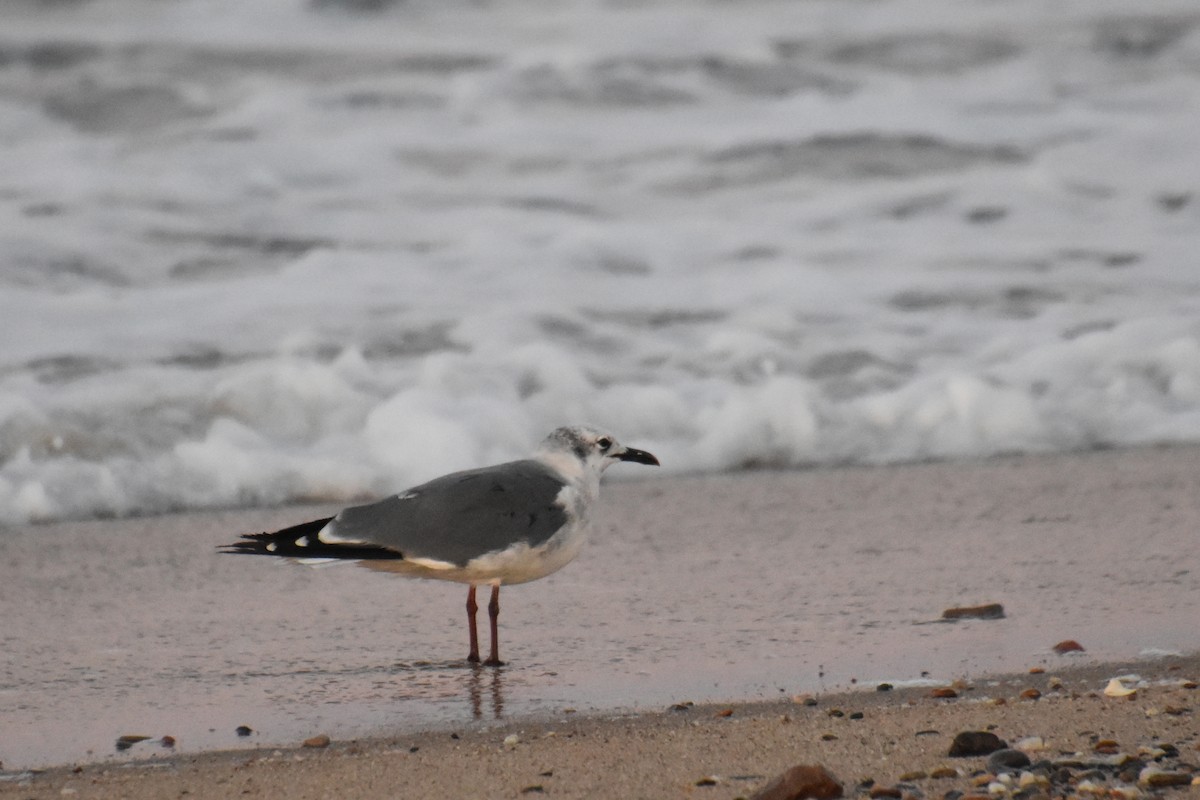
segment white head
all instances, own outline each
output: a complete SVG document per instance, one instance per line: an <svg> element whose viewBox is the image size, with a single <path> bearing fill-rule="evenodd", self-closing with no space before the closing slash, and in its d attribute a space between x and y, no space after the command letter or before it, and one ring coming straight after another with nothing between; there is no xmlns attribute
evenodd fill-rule
<svg viewBox="0 0 1200 800"><path fill-rule="evenodd" d="M569 426L556 429L544 439L538 449L538 456L568 477L591 474L597 478L609 466L619 461L628 461L651 465L659 465L657 458L646 451L621 445L611 434L588 426Z"/></svg>

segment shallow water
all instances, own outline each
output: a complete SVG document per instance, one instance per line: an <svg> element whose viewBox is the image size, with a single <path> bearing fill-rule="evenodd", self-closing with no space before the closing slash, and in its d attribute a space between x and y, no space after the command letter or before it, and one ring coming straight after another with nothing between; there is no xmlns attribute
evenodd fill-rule
<svg viewBox="0 0 1200 800"><path fill-rule="evenodd" d="M1200 440L1200 272L1197 268L1200 98L1200 20L1192 0L1153 3L923 0L772 2L334 2L214 0L8 1L0 16L0 519L15 522L347 499L390 492L447 471L519 457L557 424L592 421L660 455L668 473L890 461Z"/></svg>
<svg viewBox="0 0 1200 800"><path fill-rule="evenodd" d="M213 549L240 533L297 522L326 508L225 512L12 529L0 536L0 716L4 721L0 758L6 767L154 755L161 748L145 742L119 756L113 748L119 735L174 736L180 751L296 743L321 731L340 741L369 734L395 738L427 728L457 729L538 715L663 708L680 701L764 699L926 677L941 681L1094 660L1129 660L1151 652L1200 652L1200 555L1194 540L1200 513L1200 448L996 460L985 464L946 464L677 479L605 486L593 539L576 562L543 580L501 591L501 655L510 663L497 671L466 666L465 589L460 585L406 580L345 566L314 569L263 558L220 556ZM1005 619L938 622L944 609L993 602L1004 604ZM1083 643L1086 654L1054 656L1051 646L1068 637ZM234 733L240 724L257 732L244 740Z"/></svg>

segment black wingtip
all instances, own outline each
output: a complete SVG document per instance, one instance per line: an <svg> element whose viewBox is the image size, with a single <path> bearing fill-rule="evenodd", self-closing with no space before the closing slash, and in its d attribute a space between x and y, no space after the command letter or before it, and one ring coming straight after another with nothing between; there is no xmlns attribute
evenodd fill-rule
<svg viewBox="0 0 1200 800"><path fill-rule="evenodd" d="M378 559L382 560L403 559L403 554L388 548L364 544L340 544L323 542L317 537L333 517L311 521L277 531L247 534L235 542L218 546L217 551L222 554L242 554L297 558L329 558L351 560Z"/></svg>
<svg viewBox="0 0 1200 800"><path fill-rule="evenodd" d="M272 532L245 534L238 541L218 546L218 552L225 554L240 554L286 556L309 555L298 542L305 537L314 537L333 519L331 517L311 521Z"/></svg>

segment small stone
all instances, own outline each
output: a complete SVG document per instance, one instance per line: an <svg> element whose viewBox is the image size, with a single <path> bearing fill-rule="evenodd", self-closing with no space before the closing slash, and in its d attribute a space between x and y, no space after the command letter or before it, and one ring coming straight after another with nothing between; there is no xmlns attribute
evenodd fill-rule
<svg viewBox="0 0 1200 800"><path fill-rule="evenodd" d="M520 742L520 738L515 732L506 736L503 741L503 745L508 748L513 748Z"/></svg>
<svg viewBox="0 0 1200 800"><path fill-rule="evenodd" d="M1126 785L1119 785L1110 789L1110 797L1114 800L1139 800L1144 795L1136 786Z"/></svg>
<svg viewBox="0 0 1200 800"><path fill-rule="evenodd" d="M1061 679L1056 676L1053 676L1047 679L1047 685L1049 689L1056 691L1063 690L1064 685Z"/></svg>
<svg viewBox="0 0 1200 800"><path fill-rule="evenodd" d="M954 778L958 776L958 772L955 768L947 766L941 766L934 769L930 772L929 777L933 779L943 779Z"/></svg>
<svg viewBox="0 0 1200 800"><path fill-rule="evenodd" d="M821 739L823 741L835 741L839 738L835 734L827 732L822 734Z"/></svg>
<svg viewBox="0 0 1200 800"><path fill-rule="evenodd" d="M998 781L992 781L994 782L989 782L986 788L989 796L996 797L1007 795L1009 792L1009 788L1005 783Z"/></svg>
<svg viewBox="0 0 1200 800"><path fill-rule="evenodd" d="M60 790L60 796L72 796L77 794L78 790L74 788L70 787L65 787Z"/></svg>
<svg viewBox="0 0 1200 800"><path fill-rule="evenodd" d="M975 606L950 608L943 611L942 619L952 620L965 619L1000 619L1005 616L1003 606L997 602Z"/></svg>
<svg viewBox="0 0 1200 800"><path fill-rule="evenodd" d="M1039 736L1030 736L1018 740L1012 747L1027 753L1034 752L1040 752L1049 749L1044 739Z"/></svg>
<svg viewBox="0 0 1200 800"><path fill-rule="evenodd" d="M832 800L843 796L843 788L841 783L821 765L798 765L781 774L753 795L751 800Z"/></svg>
<svg viewBox="0 0 1200 800"><path fill-rule="evenodd" d="M891 798L898 800L904 796L900 789L895 787L874 786L868 791L868 796L873 799L878 798Z"/></svg>
<svg viewBox="0 0 1200 800"><path fill-rule="evenodd" d="M1111 739L1103 739L1096 742L1092 749L1096 752L1103 754L1110 755L1118 753L1120 749L1119 743Z"/></svg>
<svg viewBox="0 0 1200 800"><path fill-rule="evenodd" d="M950 748L948 755L952 757L965 757L989 754L1007 747L1006 743L993 733L982 731L965 731L956 735Z"/></svg>
<svg viewBox="0 0 1200 800"><path fill-rule="evenodd" d="M1041 692L1035 688L1029 688L1024 690L1019 694L1022 699L1038 700L1041 696Z"/></svg>
<svg viewBox="0 0 1200 800"><path fill-rule="evenodd" d="M1018 789L1047 788L1050 786L1050 780L1044 775L1027 771L1022 771L1019 776L1018 781Z"/></svg>
<svg viewBox="0 0 1200 800"><path fill-rule="evenodd" d="M1023 752L1017 749L1004 748L992 752L987 761L987 769L994 774L999 774L1005 772L1012 772L1030 766L1031 762L1029 757Z"/></svg>
<svg viewBox="0 0 1200 800"><path fill-rule="evenodd" d="M1138 776L1139 785L1150 788L1160 788L1191 785L1193 776L1189 773L1165 771L1155 767L1145 767Z"/></svg>
<svg viewBox="0 0 1200 800"><path fill-rule="evenodd" d="M792 702L806 706L816 706L818 702L815 696L806 693L793 696Z"/></svg>
<svg viewBox="0 0 1200 800"><path fill-rule="evenodd" d="M1029 669L1029 674L1042 674L1045 672L1045 668L1040 666L1036 666Z"/></svg>
<svg viewBox="0 0 1200 800"><path fill-rule="evenodd" d="M913 770L915 771L906 772L900 775L898 779L901 782L909 782L923 780L930 776L925 771L919 770Z"/></svg>
<svg viewBox="0 0 1200 800"><path fill-rule="evenodd" d="M240 737L245 737L249 736L253 733L253 729L246 725L239 725L235 730L236 735Z"/></svg>
<svg viewBox="0 0 1200 800"><path fill-rule="evenodd" d="M544 787L540 784L525 786L520 790L520 794L533 794L535 793L540 794L545 793Z"/></svg>
<svg viewBox="0 0 1200 800"><path fill-rule="evenodd" d="M175 737L168 735L164 735L160 740L160 745L165 748L172 748L176 745L176 741Z"/></svg>
<svg viewBox="0 0 1200 800"><path fill-rule="evenodd" d="M1053 651L1060 655L1072 652L1085 652L1085 648L1078 642L1071 639L1067 639L1059 642L1052 647Z"/></svg>
<svg viewBox="0 0 1200 800"><path fill-rule="evenodd" d="M952 699L958 697L958 694L953 688L947 687L936 687L930 691L930 697L940 699Z"/></svg>
<svg viewBox="0 0 1200 800"><path fill-rule="evenodd" d="M331 742L330 737L324 734L318 734L303 741L302 746L306 748L324 748L329 746Z"/></svg>
<svg viewBox="0 0 1200 800"><path fill-rule="evenodd" d="M697 780L694 785L700 787L708 787L715 786L719 783L715 777L707 776Z"/></svg>
<svg viewBox="0 0 1200 800"><path fill-rule="evenodd" d="M715 714L715 716L724 718L733 716L733 709L729 708L718 711Z"/></svg>
<svg viewBox="0 0 1200 800"><path fill-rule="evenodd" d="M116 741L116 750L123 751L130 749L134 744L152 738L146 735L120 735Z"/></svg>
<svg viewBox="0 0 1200 800"><path fill-rule="evenodd" d="M1121 678L1112 678L1103 691L1106 696L1117 698L1136 697L1136 690L1125 685Z"/></svg>

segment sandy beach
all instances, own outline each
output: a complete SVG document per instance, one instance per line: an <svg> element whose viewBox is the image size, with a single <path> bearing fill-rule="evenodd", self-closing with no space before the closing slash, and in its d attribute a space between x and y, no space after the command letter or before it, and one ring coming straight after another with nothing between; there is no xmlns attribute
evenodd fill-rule
<svg viewBox="0 0 1200 800"><path fill-rule="evenodd" d="M565 713L479 730L456 729L333 743L324 748L298 747L163 758L126 764L60 768L0 784L0 797L228 798L237 796L302 798L411 797L736 798L753 796L781 773L799 764L820 765L839 781L846 796L895 797L1006 797L1024 790L1026 797L1048 797L1052 786L1062 795L1161 796L1193 797L1200 784L1200 715L1196 712L1200 660L1193 656L956 682L954 698L934 698L928 688L882 691L875 687L854 692L753 704L693 705L682 703L658 712L584 716ZM948 755L958 732L990 731L1032 762L998 781L986 755L955 757ZM1138 690L1127 697L1108 697L1102 688L1116 675ZM1152 771L1182 785L1178 788L1151 788Z"/></svg>
<svg viewBox="0 0 1200 800"><path fill-rule="evenodd" d="M501 623L507 666L496 671L466 668L461 586L396 579L353 568L319 569L215 554L214 547L243 531L277 527L329 509L287 508L33 526L0 531L0 594L4 608L0 754L5 796L51 796L68 787L98 796L232 796L246 789L263 796L513 796L536 784L554 796L743 796L792 763L821 760L851 789L863 778L895 783L905 771L936 768L955 729L994 725L1004 738L1041 735L1055 752L1086 749L1088 731L1133 749L1169 735L1183 752L1196 738L1196 694L1175 684L1198 676L1193 654L1200 651L1200 447L1175 447L889 467L753 473L606 485L593 538L578 561L548 579L506 591ZM1099 692L1121 661L1150 682L1134 702L1114 703ZM1004 618L941 622L943 610L985 603L1003 604ZM929 685L973 686L950 705L928 699ZM321 753L291 749L318 733L334 742ZM857 726L826 714L833 707L865 711ZM1051 647L1063 639L1077 639L1086 651L1060 656ZM83 771L28 775L26 769L81 764ZM114 744L122 734L151 737L119 753ZM1005 673L1027 678L992 686L986 677ZM1020 690L1040 687L1042 701L1020 701ZM682 701L717 705L664 713ZM881 681L915 692L874 693ZM820 698L812 708L791 702L804 693Z"/></svg>

